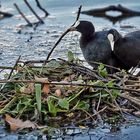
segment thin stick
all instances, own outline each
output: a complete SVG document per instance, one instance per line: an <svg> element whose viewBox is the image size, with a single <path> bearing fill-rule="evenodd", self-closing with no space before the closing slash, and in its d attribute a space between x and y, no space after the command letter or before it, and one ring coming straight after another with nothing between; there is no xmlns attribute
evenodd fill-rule
<svg viewBox="0 0 140 140"><path fill-rule="evenodd" d="M108 91L108 92L110 96L114 102L115 104L118 108L119 109L122 116L126 121L126 118L124 116L122 111L120 107L116 101L117 100L113 99L113 97L110 91ZM108 89L107 88L107 90L108 90Z"/></svg>
<svg viewBox="0 0 140 140"><path fill-rule="evenodd" d="M17 4L15 2L14 5L15 7L19 13L27 23L29 25L27 26L32 26L32 24L21 11Z"/></svg>
<svg viewBox="0 0 140 140"><path fill-rule="evenodd" d="M49 53L45 61L44 66L46 63L49 59L52 53L56 47L62 39L70 30L71 29L67 29L60 37L57 42L56 42L54 46Z"/></svg>
<svg viewBox="0 0 140 140"><path fill-rule="evenodd" d="M89 117L90 118L94 121L95 121L92 115L85 110L83 109L77 108L79 109L73 109L76 110L81 110L86 113Z"/></svg>
<svg viewBox="0 0 140 140"><path fill-rule="evenodd" d="M75 22L79 20L81 11L82 6L81 4L78 10L78 13L76 19L76 21Z"/></svg>
<svg viewBox="0 0 140 140"><path fill-rule="evenodd" d="M21 57L21 54L16 61L16 62L11 71L7 79L8 81L10 79L13 72L19 61Z"/></svg>
<svg viewBox="0 0 140 140"><path fill-rule="evenodd" d="M36 17L40 22L40 23L44 23L44 22L37 14L33 9L30 4L29 4L27 0L24 0L25 3L31 11Z"/></svg>
<svg viewBox="0 0 140 140"><path fill-rule="evenodd" d="M140 100L137 98L132 97L126 94L120 94L119 96L130 101L131 102L140 107ZM140 91L139 92L140 94Z"/></svg>
<svg viewBox="0 0 140 140"><path fill-rule="evenodd" d="M0 66L0 69L4 70L5 69L12 69L14 67L6 66Z"/></svg>
<svg viewBox="0 0 140 140"><path fill-rule="evenodd" d="M98 103L96 109L98 112L100 104L101 103L101 99L102 97L100 92L99 94L99 98Z"/></svg>
<svg viewBox="0 0 140 140"><path fill-rule="evenodd" d="M113 89L127 91L140 93L140 90L138 89L123 88L121 87L111 87L103 86L88 84L82 84L70 82L49 82L45 80L11 80L3 79L5 80L0 80L0 83L40 83L44 84L57 85L66 85L75 86L79 86L92 87L100 89L104 89L108 88L109 89Z"/></svg>
<svg viewBox="0 0 140 140"><path fill-rule="evenodd" d="M84 121L88 119L92 116L93 117L104 111L107 107L106 105L105 107L94 114L88 117L77 122L75 123L77 124Z"/></svg>
<svg viewBox="0 0 140 140"><path fill-rule="evenodd" d="M50 57L52 53L56 47L62 39L70 30L70 28L68 28L60 37L57 42L56 42L54 46L49 53L46 59L46 61L49 60ZM74 23L74 24L72 24L73 26L75 23L79 18L82 6L80 6L78 12L76 20ZM46 63L45 61L44 66Z"/></svg>
<svg viewBox="0 0 140 140"><path fill-rule="evenodd" d="M40 4L38 0L35 0L39 9L40 9L45 13L45 17L47 17L49 14Z"/></svg>
<svg viewBox="0 0 140 140"><path fill-rule="evenodd" d="M13 68L12 68L10 73L7 79L7 81L9 80L14 70L17 65L18 61L19 61L21 56L19 56L18 59L17 59L15 64ZM7 82L6 81L5 84L1 86L0 91L0 93L5 86ZM0 94L6 99L7 99L4 95Z"/></svg>

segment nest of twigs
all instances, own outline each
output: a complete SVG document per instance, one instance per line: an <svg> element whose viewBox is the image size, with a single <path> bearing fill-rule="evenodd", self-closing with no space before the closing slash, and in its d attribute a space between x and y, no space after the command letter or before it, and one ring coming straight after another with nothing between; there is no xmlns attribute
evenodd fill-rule
<svg viewBox="0 0 140 140"><path fill-rule="evenodd" d="M41 61L35 61L23 62L17 61L15 66L12 69L12 73L5 75L6 79L0 80L1 91L0 98L0 113L12 116L12 119L17 119L29 120L35 123L42 123L46 126L66 126L72 124L76 126L78 125L91 126L97 125L99 121L100 122L105 123L103 122L116 123L121 122L125 120L124 113L127 113L139 116L140 98L139 100L140 90L140 77L136 77L128 74L124 71L121 71L115 74L107 74L106 67L102 64L99 65L97 70L92 70L84 66L80 60L75 60L70 58L69 61L64 60L60 59L56 60L51 60L46 63L46 65L41 65L39 66L37 65L45 62ZM9 123L9 121L5 120Z"/></svg>

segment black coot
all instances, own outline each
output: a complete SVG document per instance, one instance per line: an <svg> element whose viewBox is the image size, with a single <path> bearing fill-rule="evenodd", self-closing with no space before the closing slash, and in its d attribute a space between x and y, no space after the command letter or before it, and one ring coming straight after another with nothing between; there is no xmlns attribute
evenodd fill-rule
<svg viewBox="0 0 140 140"><path fill-rule="evenodd" d="M134 67L138 65L140 61L140 31L137 31L129 33L123 37L117 30L114 29L110 29L112 30L109 30L108 34L108 38L110 42L111 46L112 49L114 53L120 60L121 61L128 67L130 67L128 68Z"/></svg>
<svg viewBox="0 0 140 140"><path fill-rule="evenodd" d="M125 69L126 67L116 58L112 52L110 43L107 38L107 35L108 31L103 31L95 32L95 29L92 23L88 21L78 21L71 27L71 31L77 31L81 33L80 43L80 47L84 56L84 57L89 64L95 68L98 66L91 62L99 62L116 67L119 67ZM109 72L115 72L111 69L109 69Z"/></svg>

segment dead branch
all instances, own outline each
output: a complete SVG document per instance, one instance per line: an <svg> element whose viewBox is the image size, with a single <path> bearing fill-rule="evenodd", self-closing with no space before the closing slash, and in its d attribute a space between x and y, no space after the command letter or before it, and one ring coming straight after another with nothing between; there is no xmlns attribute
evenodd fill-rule
<svg viewBox="0 0 140 140"><path fill-rule="evenodd" d="M107 106L106 106L100 110L92 115L90 116L87 117L87 118L80 120L77 122L75 123L77 124L86 120L87 120L92 116L92 117L96 116L100 113L107 109Z"/></svg>
<svg viewBox="0 0 140 140"><path fill-rule="evenodd" d="M81 73L85 75L89 75L91 78L95 78L99 80L106 81L108 81L106 79L97 75L94 70L92 70L86 67L81 66L77 64L64 60L60 58L60 60L64 62L70 66L73 70L77 70L76 71ZM96 72L97 72L97 71L96 70Z"/></svg>
<svg viewBox="0 0 140 140"><path fill-rule="evenodd" d="M63 85L76 86L80 86L91 87L99 89L111 89L120 90L132 92L140 93L140 89L134 89L119 87L113 87L103 86L88 84L82 84L71 82L49 82L45 80L11 80L3 79L5 80L0 80L0 83L38 83L43 84L58 85Z"/></svg>
<svg viewBox="0 0 140 140"><path fill-rule="evenodd" d="M35 0L39 9L40 9L45 13L45 17L47 17L49 14L40 4L38 0Z"/></svg>
<svg viewBox="0 0 140 140"><path fill-rule="evenodd" d="M136 105L140 107L140 100L137 98L129 96L131 95L125 94L120 94L119 96L128 100ZM140 94L140 89L139 92Z"/></svg>
<svg viewBox="0 0 140 140"><path fill-rule="evenodd" d="M103 8L93 9L86 11L82 11L81 13L97 17L101 17L105 18L109 20L114 24L118 21L120 21L127 18L135 16L140 16L140 11L136 11L126 8L119 4L120 5L114 6L115 5L105 7ZM109 11L117 11L122 13L121 15L117 16L113 17L115 16L106 15L108 14L105 13Z"/></svg>
<svg viewBox="0 0 140 140"><path fill-rule="evenodd" d="M62 39L70 30L70 28L68 28L60 37L51 50L48 55L46 59L46 61L49 60L50 57L52 53L56 47ZM75 24L75 22L79 19L82 6L80 6L77 14L76 20L70 27ZM45 61L44 66L46 63Z"/></svg>
<svg viewBox="0 0 140 140"><path fill-rule="evenodd" d="M82 6L81 4L78 10L76 19L73 25L72 26L78 21L80 16Z"/></svg>
<svg viewBox="0 0 140 140"><path fill-rule="evenodd" d="M0 11L1 18L0 19L4 18L8 18L13 16L13 14L5 12Z"/></svg>
<svg viewBox="0 0 140 140"><path fill-rule="evenodd" d="M21 11L17 4L15 2L14 5L15 7L19 13L27 23L27 26L32 26L32 24Z"/></svg>
<svg viewBox="0 0 140 140"><path fill-rule="evenodd" d="M30 4L29 4L27 0L24 0L24 1L27 6L35 16L39 21L39 22L43 24L44 22L37 14L33 9Z"/></svg>
<svg viewBox="0 0 140 140"><path fill-rule="evenodd" d="M19 61L21 56L20 55L16 61L15 65L14 66L11 70L11 71L7 79L7 81L10 79L13 72L18 63L18 61ZM1 92L5 86L7 82L5 84L1 86L0 91Z"/></svg>
<svg viewBox="0 0 140 140"><path fill-rule="evenodd" d="M113 5L102 8L99 8L86 11L82 11L82 13L96 15L102 15L106 13L108 11L118 11L123 13L121 14L128 15L140 15L140 12L139 11L135 11L122 6L123 5L118 4L120 5L115 6Z"/></svg>

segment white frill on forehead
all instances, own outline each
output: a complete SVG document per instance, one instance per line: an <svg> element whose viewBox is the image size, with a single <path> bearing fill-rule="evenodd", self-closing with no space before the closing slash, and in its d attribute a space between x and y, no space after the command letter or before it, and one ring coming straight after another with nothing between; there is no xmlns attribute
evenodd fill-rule
<svg viewBox="0 0 140 140"><path fill-rule="evenodd" d="M114 38L113 34L110 33L110 35L109 33L107 37L109 41L111 46L111 50L114 51Z"/></svg>

